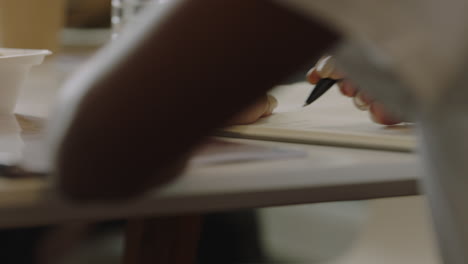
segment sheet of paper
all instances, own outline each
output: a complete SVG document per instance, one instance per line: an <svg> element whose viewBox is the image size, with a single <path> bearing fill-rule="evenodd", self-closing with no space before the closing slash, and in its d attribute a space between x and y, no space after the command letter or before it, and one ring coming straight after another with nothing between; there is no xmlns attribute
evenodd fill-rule
<svg viewBox="0 0 468 264"><path fill-rule="evenodd" d="M190 163L195 166L206 166L220 164L258 161L276 159L304 158L308 154L304 151L291 149L257 145L253 144L241 143L215 139L212 139L195 153Z"/></svg>
<svg viewBox="0 0 468 264"><path fill-rule="evenodd" d="M273 91L279 102L278 108L272 116L262 119L253 125L243 126L235 126L227 129L224 134L237 137L258 138L283 141L357 147L406 151L412 151L415 146L415 142L411 125L386 126L379 125L372 122L367 111L360 111L354 107L352 99L344 96L334 87L310 106L302 107L305 99L313 86L304 83L300 83L295 85L283 86Z"/></svg>

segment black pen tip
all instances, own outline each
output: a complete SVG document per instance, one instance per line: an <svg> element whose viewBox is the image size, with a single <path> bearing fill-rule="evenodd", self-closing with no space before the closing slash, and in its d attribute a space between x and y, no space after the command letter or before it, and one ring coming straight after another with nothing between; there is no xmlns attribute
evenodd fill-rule
<svg viewBox="0 0 468 264"><path fill-rule="evenodd" d="M321 96L335 84L338 81L333 79L327 78L323 78L325 79L322 79L318 82L309 96L306 101L304 105L304 107L310 104L316 100Z"/></svg>

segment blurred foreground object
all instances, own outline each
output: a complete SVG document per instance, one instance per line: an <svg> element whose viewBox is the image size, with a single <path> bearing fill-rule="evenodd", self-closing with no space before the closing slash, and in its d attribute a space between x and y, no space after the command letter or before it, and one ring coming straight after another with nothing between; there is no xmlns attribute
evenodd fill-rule
<svg viewBox="0 0 468 264"><path fill-rule="evenodd" d="M457 264L468 264L468 213L466 207L468 180L468 141L464 139L468 133L468 96L466 66L468 62L468 4L463 0L372 1L368 0L342 1L318 0L314 1L294 0L276 0L300 12L321 18L345 36L343 43L333 52L341 69L372 97L383 102L396 117L405 120L416 120L419 125L421 135L420 150L426 160L427 174L423 181L424 189L429 199L444 263Z"/></svg>
<svg viewBox="0 0 468 264"><path fill-rule="evenodd" d="M424 190L429 199L443 261L452 264L468 264L468 214L466 207L468 180L468 142L464 139L468 133L468 100L467 78L464 72L467 64L468 38L466 31L467 22L465 16L468 7L464 1L454 0L449 2L443 1L422 1L418 4L399 1L390 2L389 8L374 5L374 11L368 10L367 24L362 23L365 19L359 11L355 10L354 15L360 18L354 25L356 38L350 39L338 49L337 58L341 65L359 85L377 99L387 104L393 113L397 113L399 118L406 120L417 120L422 138L419 150L425 158L427 173L423 179ZM388 14L384 17L398 17L398 24L407 26L403 29L375 15L375 10L393 10L394 14ZM365 35L369 38L359 40L357 36ZM440 16L444 12L451 15Z"/></svg>

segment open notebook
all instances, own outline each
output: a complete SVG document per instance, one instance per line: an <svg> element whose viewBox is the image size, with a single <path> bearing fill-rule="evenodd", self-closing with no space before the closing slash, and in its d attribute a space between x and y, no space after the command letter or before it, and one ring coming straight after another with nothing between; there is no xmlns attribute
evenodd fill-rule
<svg viewBox="0 0 468 264"><path fill-rule="evenodd" d="M351 99L340 94L339 90L335 86L310 106L301 107L313 86L303 83L299 83L294 85L280 86L272 92L278 99L279 103L277 111L271 116L260 120L256 124L228 127L220 133L224 136L302 143L363 148L410 152L415 149L416 142L411 125L384 126L373 123L370 119L368 112L359 110L354 107Z"/></svg>

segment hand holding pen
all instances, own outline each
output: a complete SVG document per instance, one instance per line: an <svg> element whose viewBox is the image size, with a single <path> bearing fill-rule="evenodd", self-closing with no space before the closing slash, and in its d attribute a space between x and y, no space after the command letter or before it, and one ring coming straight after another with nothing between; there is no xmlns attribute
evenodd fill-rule
<svg viewBox="0 0 468 264"><path fill-rule="evenodd" d="M393 125L403 122L392 117L381 103L374 100L364 93L360 91L358 87L341 72L336 67L335 60L330 56L323 56L317 63L307 74L307 81L316 86L305 102L305 106L310 104L322 95L336 83L343 95L353 98L354 105L359 109L364 111L369 110L371 118L374 122L386 125Z"/></svg>

